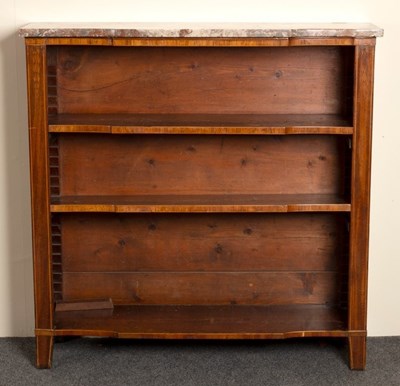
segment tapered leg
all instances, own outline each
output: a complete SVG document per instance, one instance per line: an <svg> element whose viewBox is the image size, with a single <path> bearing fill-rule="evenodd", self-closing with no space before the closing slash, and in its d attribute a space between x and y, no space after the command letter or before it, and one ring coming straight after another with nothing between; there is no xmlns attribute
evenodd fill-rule
<svg viewBox="0 0 400 386"><path fill-rule="evenodd" d="M366 337L358 336L348 337L349 349L349 362L351 370L364 370L366 365Z"/></svg>
<svg viewBox="0 0 400 386"><path fill-rule="evenodd" d="M50 368L52 363L53 346L54 340L52 336L36 336L36 368Z"/></svg>
<svg viewBox="0 0 400 386"><path fill-rule="evenodd" d="M49 138L47 117L48 113L47 76L47 48L45 39L28 39L26 41L27 72L29 112L28 122L29 126L30 156L32 217L34 282L35 306L35 328L40 331L52 331L53 325L54 303L53 299L52 266L52 241L50 203L50 189L49 185L50 177L49 154ZM36 339L36 364L38 368L50 368L51 360L53 344L53 337L40 335Z"/></svg>

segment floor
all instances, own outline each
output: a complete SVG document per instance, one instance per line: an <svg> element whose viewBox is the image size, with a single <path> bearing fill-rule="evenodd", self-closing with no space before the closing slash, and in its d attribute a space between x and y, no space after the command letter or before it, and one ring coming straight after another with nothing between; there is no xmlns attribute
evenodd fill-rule
<svg viewBox="0 0 400 386"><path fill-rule="evenodd" d="M87 338L78 338L56 343L54 350L53 365L52 370L37 370L33 364L35 351L34 338L0 338L0 386L21 385L97 385L182 385L186 386L195 385L275 385L318 386L325 385L400 386L400 337L368 338L367 370L363 371L350 371L347 365L347 344L341 340L316 340L256 341L155 341L147 340L139 341Z"/></svg>

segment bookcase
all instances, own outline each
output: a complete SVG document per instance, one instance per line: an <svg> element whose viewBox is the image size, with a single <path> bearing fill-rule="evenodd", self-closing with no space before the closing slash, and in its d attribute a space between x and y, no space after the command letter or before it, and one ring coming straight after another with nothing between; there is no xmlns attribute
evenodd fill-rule
<svg viewBox="0 0 400 386"><path fill-rule="evenodd" d="M382 35L382 30L372 25L273 25L200 26L190 27L124 24L112 25L32 24L19 30L26 43L29 116L37 367L50 368L55 336L97 336L127 338L194 339L261 339L321 337L347 338L351 369L364 369L366 357L366 310L372 105L375 38Z"/></svg>

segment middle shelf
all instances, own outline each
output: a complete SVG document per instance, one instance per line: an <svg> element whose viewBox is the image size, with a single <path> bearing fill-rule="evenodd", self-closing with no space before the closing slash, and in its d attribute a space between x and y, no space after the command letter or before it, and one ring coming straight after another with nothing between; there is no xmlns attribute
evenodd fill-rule
<svg viewBox="0 0 400 386"><path fill-rule="evenodd" d="M345 211L350 211L349 180L351 176L351 142L348 135L284 135L141 135L127 136L104 134L52 133L50 137L49 158L52 203L51 211L161 212L232 212Z"/></svg>
<svg viewBox="0 0 400 386"><path fill-rule="evenodd" d="M168 195L94 196L62 196L53 198L51 202L51 212L107 212L130 213L151 213L155 212L176 213L195 212L199 213L216 212L224 213L247 212L262 212L266 213L281 212L347 212L351 210L351 205L342 196L331 194L262 194L252 195L248 194L220 195Z"/></svg>

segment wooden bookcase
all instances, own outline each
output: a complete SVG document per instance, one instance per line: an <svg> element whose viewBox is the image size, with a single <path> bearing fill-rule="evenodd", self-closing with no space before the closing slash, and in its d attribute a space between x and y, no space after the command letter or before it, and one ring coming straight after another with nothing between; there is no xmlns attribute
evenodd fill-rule
<svg viewBox="0 0 400 386"><path fill-rule="evenodd" d="M301 337L335 337L348 339L351 369L365 368L367 271L374 44L382 30L350 26L332 33L332 27L303 29L303 36L293 29L258 30L259 36L223 35L223 30L213 29L210 35L171 37L173 30L138 34L136 29L93 29L29 25L20 31L26 38L29 115L37 354L37 367L50 367L54 337L64 335L180 339L267 339Z"/></svg>

